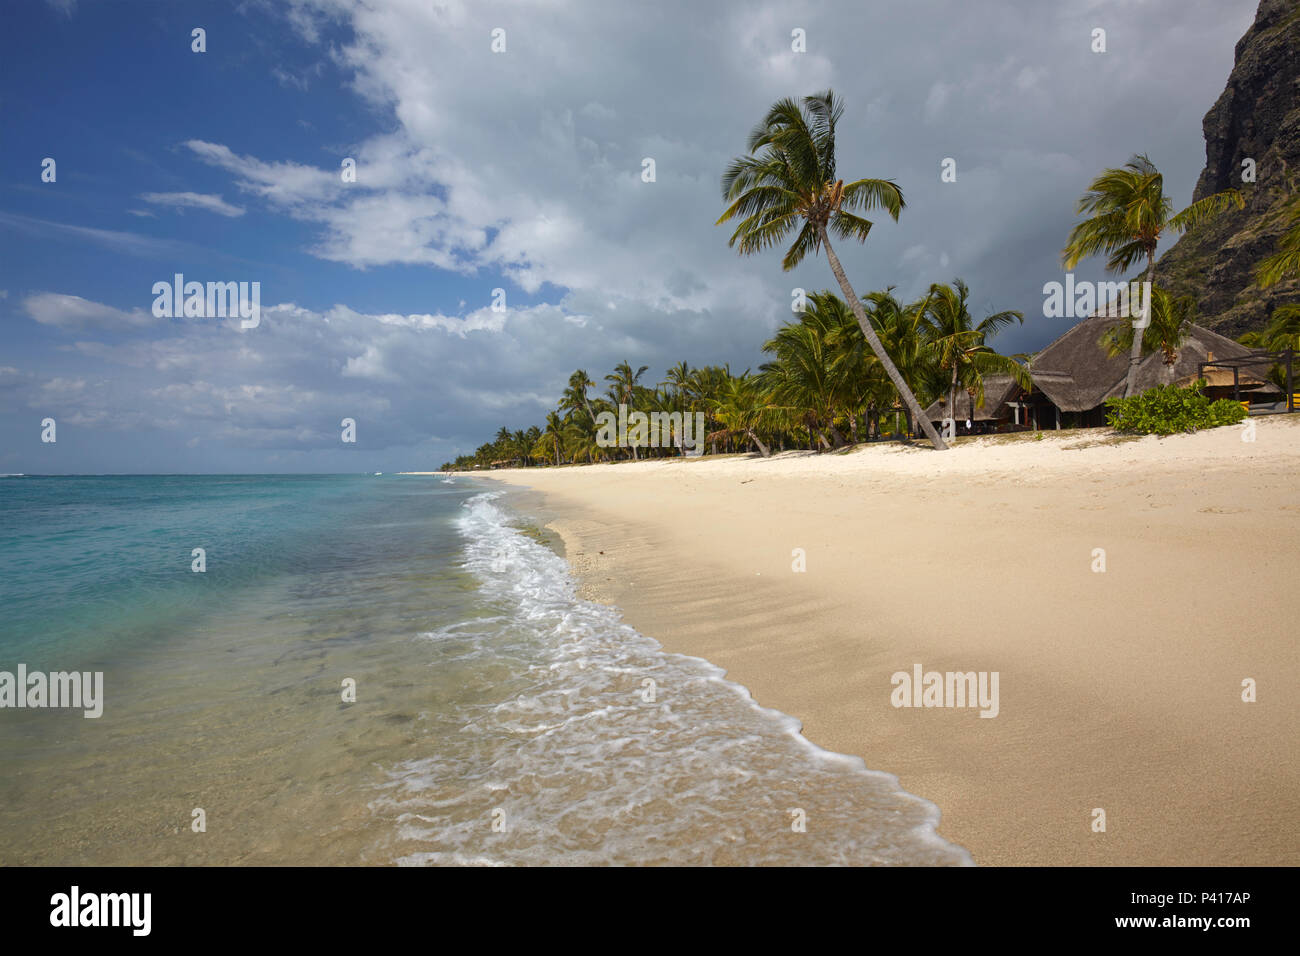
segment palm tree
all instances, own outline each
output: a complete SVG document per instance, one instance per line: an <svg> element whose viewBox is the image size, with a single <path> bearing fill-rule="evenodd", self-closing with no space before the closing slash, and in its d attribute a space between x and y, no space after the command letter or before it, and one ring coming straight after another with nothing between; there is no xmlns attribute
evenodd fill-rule
<svg viewBox="0 0 1300 956"><path fill-rule="evenodd" d="M690 371L688 390L693 399L692 410L703 410L708 424L716 424L717 420L714 414L714 403L732 379L728 364L721 366L707 366ZM713 450L716 454L716 441L712 441ZM711 435L715 429L707 429Z"/></svg>
<svg viewBox="0 0 1300 956"><path fill-rule="evenodd" d="M522 430L517 430L511 434L512 453L512 457L519 457L522 461L525 468L531 464L531 445L528 441L526 433Z"/></svg>
<svg viewBox="0 0 1300 956"><path fill-rule="evenodd" d="M569 377L567 390L562 394L561 407L570 410L584 409L593 424L597 423L596 418L587 395L587 389L594 387L596 383L591 380L585 370L578 369Z"/></svg>
<svg viewBox="0 0 1300 956"><path fill-rule="evenodd" d="M844 410L848 417L852 441L858 442L858 413L868 410L868 434L870 430L870 414L880 402L883 392L893 388L867 341L852 312L844 301L826 290L809 296L811 306L805 313L805 321L815 318L831 351L831 360Z"/></svg>
<svg viewBox="0 0 1300 956"><path fill-rule="evenodd" d="M893 286L884 290L868 293L866 297L871 326L875 329L886 354L912 388L919 388L929 395L942 394L943 384L938 381L940 373L935 360L935 353L926 340L924 319L927 302L923 300L909 304L902 304L893 294ZM907 405L908 434L912 433L917 417L929 424L923 413ZM905 407L902 398L894 387L893 392L897 397L891 400L893 408Z"/></svg>
<svg viewBox="0 0 1300 956"><path fill-rule="evenodd" d="M1141 357L1157 351L1162 352L1166 378L1170 381L1183 344L1189 334L1196 317L1196 301L1191 295L1175 297L1162 288L1153 288L1149 323L1138 340L1132 323L1124 323L1107 330L1101 337L1099 344L1111 358L1127 353L1132 354L1136 350Z"/></svg>
<svg viewBox="0 0 1300 956"><path fill-rule="evenodd" d="M635 399L637 392L638 382L642 374L647 370L649 366L641 366L634 374L629 363L625 360L616 365L614 373L605 375L605 380L611 383L609 391L611 397L615 402L627 405L630 412L636 407ZM638 460L637 446L633 443L631 447L631 453L633 460Z"/></svg>
<svg viewBox="0 0 1300 956"><path fill-rule="evenodd" d="M1292 218L1289 229L1279 240L1277 252L1262 261L1256 269L1256 281L1261 288L1267 288L1277 284L1287 278L1294 278L1300 276L1300 198L1291 213Z"/></svg>
<svg viewBox="0 0 1300 956"><path fill-rule="evenodd" d="M764 458L770 457L771 451L756 432L763 424L769 404L764 393L762 379L747 372L737 378L730 378L721 395L713 401L716 418L727 432L749 437Z"/></svg>
<svg viewBox="0 0 1300 956"><path fill-rule="evenodd" d="M1023 313L1009 310L991 314L976 325L968 309L969 289L962 279L956 278L952 285L932 284L923 309L925 317L925 336L936 353L939 368L951 373L948 395L948 411L950 418L956 414L956 397L960 385L965 386L973 397L983 398L983 375L1002 373L1012 375L1023 387L1030 387L1031 382L1023 366L1013 358L999 354L986 344L986 339L1014 321L1023 323ZM972 419L975 406L972 402Z"/></svg>
<svg viewBox="0 0 1300 956"><path fill-rule="evenodd" d="M682 361L668 369L665 381L659 382L660 386L670 386L684 397L689 397L689 391L692 379L692 371L686 361Z"/></svg>
<svg viewBox="0 0 1300 956"><path fill-rule="evenodd" d="M865 241L873 223L851 211L882 208L896 221L905 203L896 183L880 179L860 179L846 184L836 176L835 129L844 109L831 90L804 98L802 107L789 97L776 102L748 138L748 155L732 160L722 179L723 198L730 203L716 223L742 217L728 243L745 255L765 250L799 227L798 234L783 258L783 270L790 271L809 253L825 249L829 265L864 334L893 383L937 450L947 449L945 443L921 412L920 406L876 336L830 242L830 231L839 238Z"/></svg>
<svg viewBox="0 0 1300 956"><path fill-rule="evenodd" d="M1269 324L1263 331L1244 333L1239 340L1244 345L1276 352L1292 349L1300 351L1300 303L1292 303L1277 307L1271 316Z"/></svg>
<svg viewBox="0 0 1300 956"><path fill-rule="evenodd" d="M763 347L763 351L776 355L776 360L760 367L770 386L772 403L803 416L817 433L823 446L832 447L821 430L830 431L836 449L846 443L834 423L837 413L847 405L851 391L845 375L846 363L837 361L836 351L829 338L838 329L834 306L817 295L809 296L809 307L797 322L784 324Z"/></svg>
<svg viewBox="0 0 1300 956"><path fill-rule="evenodd" d="M1244 345L1273 352L1282 352L1289 349L1300 353L1300 303L1290 303L1276 308L1267 327L1263 331L1247 332L1238 339ZM1284 393L1288 393L1287 366L1279 361L1270 370L1268 377Z"/></svg>
<svg viewBox="0 0 1300 956"><path fill-rule="evenodd" d="M540 450L540 455L552 455L557 466L561 463L561 453L563 445L565 426L558 413L553 411L547 414L545 430L542 434L535 448L535 454Z"/></svg>
<svg viewBox="0 0 1300 956"><path fill-rule="evenodd" d="M1163 176L1145 155L1135 155L1122 168L1106 170L1090 184L1089 190L1078 201L1076 212L1091 216L1075 225L1062 252L1062 262L1066 269L1073 269L1081 259L1101 253L1109 255L1106 271L1119 274L1126 273L1133 264L1145 258L1147 265L1145 280L1154 290L1155 252L1163 231L1182 233L1234 206L1244 208L1244 199L1237 189L1228 189L1196 201L1175 215L1171 200L1163 194ZM1124 396L1132 395L1141 358L1141 338L1134 336Z"/></svg>

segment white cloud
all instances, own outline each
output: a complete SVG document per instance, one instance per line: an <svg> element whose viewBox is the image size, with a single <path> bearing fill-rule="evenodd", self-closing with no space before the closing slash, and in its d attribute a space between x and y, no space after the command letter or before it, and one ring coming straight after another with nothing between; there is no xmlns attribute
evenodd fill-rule
<svg viewBox="0 0 1300 956"><path fill-rule="evenodd" d="M195 208L215 213L222 216L233 218L244 215L245 209L226 203L220 195L184 192L154 193L142 193L138 198L150 203L177 208Z"/></svg>
<svg viewBox="0 0 1300 956"><path fill-rule="evenodd" d="M121 310L74 295L43 292L31 295L23 300L23 308L32 319L41 324L69 330L99 329L104 330L121 330L138 329L159 324L160 320L147 311L138 308L129 312Z"/></svg>
<svg viewBox="0 0 1300 956"><path fill-rule="evenodd" d="M73 295L40 292L23 303L36 320L84 334L64 352L56 370L0 372L0 387L28 382L22 393L33 409L57 405L62 417L112 430L163 429L227 447L297 449L337 449L339 419L351 416L364 426L370 449L430 442L433 435L497 429L502 419L540 420L562 387L572 363L601 368L596 356L605 346L601 337L578 337L564 308L544 304L496 312L485 306L466 315L362 313L341 304L319 312L289 302L263 307L260 327L244 331L235 323L156 320L141 310L129 312ZM538 375L537 368L567 369L564 373Z"/></svg>
<svg viewBox="0 0 1300 956"><path fill-rule="evenodd" d="M26 217L0 211L0 222L24 233L44 237L62 238L88 242L123 254L148 258L174 258L177 254L194 248L190 243L160 239L135 233L79 226Z"/></svg>
<svg viewBox="0 0 1300 956"><path fill-rule="evenodd" d="M279 66L272 67L271 73L282 86L305 92L309 89L313 80L319 78L323 71L323 63L319 62L299 74L293 74Z"/></svg>

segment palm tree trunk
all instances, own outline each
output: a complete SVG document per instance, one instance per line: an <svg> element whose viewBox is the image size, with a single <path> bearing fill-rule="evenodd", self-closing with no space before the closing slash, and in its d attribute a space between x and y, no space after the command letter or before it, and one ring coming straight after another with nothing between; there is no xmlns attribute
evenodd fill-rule
<svg viewBox="0 0 1300 956"><path fill-rule="evenodd" d="M848 280L840 262L829 241L825 226L820 226L819 238L826 251L828 260L834 275L870 346L909 409L911 415L920 425L936 450L947 450L948 446L925 416L916 399L881 343L874 329L867 318L863 307Z"/></svg>
<svg viewBox="0 0 1300 956"><path fill-rule="evenodd" d="M958 375L956 362L954 361L951 387L948 410L949 416L953 423L953 435L956 436L956 407L955 402L957 391L957 383ZM972 417L973 415L973 401L972 403Z"/></svg>
<svg viewBox="0 0 1300 956"><path fill-rule="evenodd" d="M763 443L752 429L747 429L747 434L757 447L762 457L767 459L771 454L770 449Z"/></svg>
<svg viewBox="0 0 1300 956"><path fill-rule="evenodd" d="M1142 359L1141 353L1145 329L1134 328L1133 342L1130 354L1130 359L1125 388L1124 397L1130 397L1136 387L1138 369ZM1146 307L1147 311L1146 322L1150 322L1153 303L1152 299L1154 288L1153 278L1156 264L1153 250L1149 255L1149 264L1146 272L1145 281L1151 284L1152 295L1147 298Z"/></svg>

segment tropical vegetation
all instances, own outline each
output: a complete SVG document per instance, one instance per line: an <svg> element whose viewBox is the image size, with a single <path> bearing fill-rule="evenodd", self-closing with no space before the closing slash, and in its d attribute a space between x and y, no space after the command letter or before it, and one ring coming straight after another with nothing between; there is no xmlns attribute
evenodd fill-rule
<svg viewBox="0 0 1300 956"><path fill-rule="evenodd" d="M1242 404L1228 399L1212 400L1203 393L1206 382L1202 379L1187 387L1160 385L1135 396L1110 398L1106 402L1108 424L1122 433L1167 435L1239 423L1248 414Z"/></svg>
<svg viewBox="0 0 1300 956"><path fill-rule="evenodd" d="M846 182L838 173L836 130L844 106L830 89L798 101L786 98L774 104L750 133L744 154L729 163L720 182L725 207L716 224L734 223L729 245L745 256L784 246L781 268L788 271L823 250L839 290L813 292L762 346L766 361L737 375L728 366L675 364L656 385L645 378L649 367L624 360L603 377L604 393L584 368L573 371L544 424L514 431L502 426L493 440L443 466L444 471L509 465L526 467L686 455L682 442L614 444L602 437L600 421L625 406L631 412L700 415L705 423L703 440L710 453L756 452L765 457L788 448L833 451L864 440L927 438L939 450L948 445L921 409L939 399L951 410L964 390L976 408L983 401L985 377L1008 375L1029 389L1029 355L1003 355L990 343L999 331L1024 321L1020 311L1001 310L977 320L970 311L970 290L962 279L932 285L913 302L898 298L894 286L857 294L831 241L866 241L874 223L865 214L877 209L896 221L905 207L902 191L891 178L860 178ZM1145 155L1135 155L1122 167L1103 170L1078 202L1076 211L1085 217L1073 227L1060 258L1068 270L1092 255L1106 255L1106 271L1121 274L1140 264L1151 287L1148 322L1139 336L1130 321L1108 329L1097 344L1111 356L1130 355L1124 397L1108 401L1108 420L1119 430L1164 434L1240 420L1243 409L1236 402L1210 402L1200 385L1181 389L1168 385L1134 396L1135 375L1143 357L1159 351L1170 378L1197 312L1193 297L1175 297L1155 284L1157 245L1164 234L1184 232L1245 202L1235 188L1211 195L1175 212L1159 171ZM1269 328L1242 336L1242 344L1276 352L1300 347L1300 303L1276 308ZM1261 286L1300 276L1300 203L1294 225L1256 272ZM1277 365L1270 376L1282 385L1286 372Z"/></svg>

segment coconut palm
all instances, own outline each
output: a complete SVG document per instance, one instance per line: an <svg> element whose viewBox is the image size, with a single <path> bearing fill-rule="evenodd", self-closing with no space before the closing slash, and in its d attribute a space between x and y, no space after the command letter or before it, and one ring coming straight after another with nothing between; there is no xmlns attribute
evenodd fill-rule
<svg viewBox="0 0 1300 956"><path fill-rule="evenodd" d="M1107 272L1122 274L1144 258L1147 265L1145 279L1154 290L1155 252L1163 232L1182 233L1232 207L1243 208L1245 200L1237 189L1230 189L1205 197L1174 214L1172 201L1163 194L1163 176L1145 155L1135 155L1121 168L1107 169L1091 183L1088 191L1078 201L1076 212L1090 216L1075 225L1062 252L1062 261L1065 269L1073 269L1082 259L1101 253L1108 254ZM1132 395L1141 358L1141 338L1134 335L1124 396Z"/></svg>
<svg viewBox="0 0 1300 956"><path fill-rule="evenodd" d="M809 297L809 306L797 322L784 324L763 347L763 351L775 355L777 359L760 367L769 385L772 404L804 416L824 447L833 447L822 431L829 431L836 449L846 442L834 424L837 414L848 406L852 390L845 374L849 366L838 359L837 350L830 340L839 329L835 306L818 294Z"/></svg>
<svg viewBox="0 0 1300 956"><path fill-rule="evenodd" d="M1261 331L1246 333L1239 338L1240 342L1251 347L1280 352L1289 349L1300 350L1300 303L1291 303L1275 309L1266 328Z"/></svg>
<svg viewBox="0 0 1300 956"><path fill-rule="evenodd" d="M565 424L558 413L553 411L547 414L545 429L542 433L534 449L534 454L540 457L553 457L555 465L559 465L561 461L561 455L564 445Z"/></svg>
<svg viewBox="0 0 1300 956"><path fill-rule="evenodd" d="M868 293L866 311L886 354L910 386L928 395L942 394L944 386L940 379L941 373L935 360L935 353L925 338L925 320L926 299L905 305L893 295L893 286L886 289ZM895 388L891 388L892 396L888 400L894 409L901 409L906 413L909 435L913 432L919 418L929 424L923 413L906 405Z"/></svg>
<svg viewBox="0 0 1300 956"><path fill-rule="evenodd" d="M1132 323L1124 323L1109 329L1100 337L1099 344L1111 358L1127 353L1133 354L1135 347L1139 356L1149 355L1157 351L1162 352L1166 378L1170 381L1182 346L1189 334L1196 317L1196 300L1191 296L1175 297L1165 290L1153 287L1149 321L1140 339L1135 342L1135 330Z"/></svg>
<svg viewBox="0 0 1300 956"><path fill-rule="evenodd" d="M1290 303L1276 308L1271 317L1269 324L1264 330L1246 333L1238 340L1244 345L1273 352L1282 352L1289 350L1300 351L1300 303ZM1269 379L1283 392L1287 394L1289 384L1286 364L1280 362L1273 365L1268 375Z"/></svg>
<svg viewBox="0 0 1300 956"><path fill-rule="evenodd" d="M706 366L691 370L688 389L693 399L693 410L702 410L706 416L706 426L717 425L717 420L714 416L714 404L732 379L728 364L721 366ZM711 435L716 429L708 427L707 430ZM716 441L713 441L713 450L716 454Z"/></svg>
<svg viewBox="0 0 1300 956"><path fill-rule="evenodd" d="M1288 278L1300 278L1300 199L1297 199L1291 215L1292 219L1287 232L1280 238L1277 251L1259 264L1256 271L1256 280L1261 289L1275 285Z"/></svg>
<svg viewBox="0 0 1300 956"><path fill-rule="evenodd" d="M786 272L796 267L808 253L825 249L829 265L866 338L915 419L919 421L936 449L946 449L946 444L924 416L918 402L876 336L829 240L831 231L839 238L865 241L873 223L854 212L882 208L896 221L904 205L902 192L892 180L861 179L846 183L836 175L836 125L844 109L831 90L804 98L802 107L790 98L779 100L752 132L747 143L748 155L734 159L722 177L722 194L729 204L717 224L742 217L728 243L744 255L762 251L779 242L798 227L798 234L781 262Z"/></svg>
<svg viewBox="0 0 1300 956"><path fill-rule="evenodd" d="M580 409L585 410L591 422L595 424L596 418L587 395L587 389L594 387L595 383L590 378L585 370L578 369L569 377L568 386L562 395L560 407L567 410L576 411Z"/></svg>
<svg viewBox="0 0 1300 956"><path fill-rule="evenodd" d="M531 445L524 430L521 429L511 433L512 457L517 457L521 459L525 468L531 464Z"/></svg>
<svg viewBox="0 0 1300 956"><path fill-rule="evenodd" d="M764 424L769 405L760 376L751 376L748 371L737 378L730 378L720 395L712 402L717 420L729 434L741 435L752 441L764 458L770 457L771 451L758 435L758 431Z"/></svg>
<svg viewBox="0 0 1300 956"><path fill-rule="evenodd" d="M860 411L868 410L868 433L871 415L885 391L892 392L892 386L847 304L832 293L826 290L809 296L810 305L804 314L813 316L825 330L826 343L832 348L831 358L854 443L858 440L858 421Z"/></svg>
<svg viewBox="0 0 1300 956"><path fill-rule="evenodd" d="M1010 374L1024 387L1030 387L1031 381L1023 366L1012 357L1001 355L986 344L988 338L1012 322L1023 323L1023 313L1009 310L992 314L976 324L968 309L969 289L962 279L958 278L951 285L933 284L923 306L925 330L924 335L933 349L940 369L950 373L948 392L948 408L950 416L955 414L958 387L965 387L974 397L983 398L983 375L988 374Z"/></svg>
<svg viewBox="0 0 1300 956"><path fill-rule="evenodd" d="M636 398L639 379L649 366L642 366L634 373L629 363L625 360L616 365L614 373L605 375L605 380L611 383L608 393L614 404L625 404L630 411L636 408ZM638 460L637 446L633 444L630 449L633 460Z"/></svg>
<svg viewBox="0 0 1300 956"><path fill-rule="evenodd" d="M668 369L665 380L660 382L660 386L669 386L685 397L689 397L692 371L686 361L682 361Z"/></svg>

